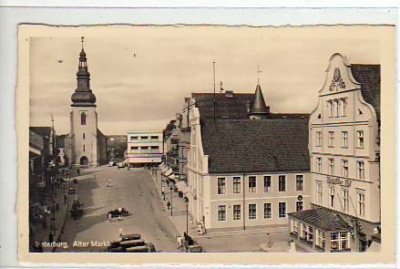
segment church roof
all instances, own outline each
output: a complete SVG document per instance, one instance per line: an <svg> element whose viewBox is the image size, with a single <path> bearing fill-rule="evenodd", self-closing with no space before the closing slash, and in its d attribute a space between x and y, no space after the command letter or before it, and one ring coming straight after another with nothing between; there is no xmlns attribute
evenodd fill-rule
<svg viewBox="0 0 400 269"><path fill-rule="evenodd" d="M373 106L377 115L378 122L380 122L380 104L381 90L380 81L381 83L380 65L372 65L352 64L351 68L354 79L360 83L361 83L361 90L363 97L365 101Z"/></svg>
<svg viewBox="0 0 400 269"><path fill-rule="evenodd" d="M204 121L201 127L202 139L204 154L209 156L209 173L236 173L302 171L309 171L310 167L310 162L308 148L308 119L296 118L298 119L265 119L256 121L247 119L229 120L208 120Z"/></svg>

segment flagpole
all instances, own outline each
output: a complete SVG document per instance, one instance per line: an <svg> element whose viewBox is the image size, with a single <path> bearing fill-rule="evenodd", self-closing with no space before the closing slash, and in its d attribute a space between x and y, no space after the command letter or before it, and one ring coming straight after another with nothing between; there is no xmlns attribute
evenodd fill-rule
<svg viewBox="0 0 400 269"><path fill-rule="evenodd" d="M213 61L213 87L214 93L213 108L213 117L215 123L216 117L216 99L215 84L215 63L217 62Z"/></svg>

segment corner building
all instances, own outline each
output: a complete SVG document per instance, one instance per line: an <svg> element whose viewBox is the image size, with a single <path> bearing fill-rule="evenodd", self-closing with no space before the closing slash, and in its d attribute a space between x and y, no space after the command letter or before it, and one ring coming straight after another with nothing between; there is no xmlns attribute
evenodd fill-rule
<svg viewBox="0 0 400 269"><path fill-rule="evenodd" d="M380 111L380 65L369 65L349 64L343 55L336 53L331 56L327 70L325 83L319 93L318 105L311 114L309 124L309 142L312 194L311 205L313 209L289 214L291 238L295 240L297 244L312 251L334 252L353 251L365 251L373 242L380 243L380 176L379 165L380 147L379 143Z"/></svg>
<svg viewBox="0 0 400 269"><path fill-rule="evenodd" d="M252 227L281 226L287 226L287 213L309 209L310 199L309 157L307 145L308 139L308 115L300 114L278 114L270 113L270 108L266 105L259 83L254 94L234 93L230 91L213 95L212 93L194 93L191 100L189 117L190 127L190 149L188 153L188 185L189 211L196 222L208 229L230 228L245 229Z"/></svg>

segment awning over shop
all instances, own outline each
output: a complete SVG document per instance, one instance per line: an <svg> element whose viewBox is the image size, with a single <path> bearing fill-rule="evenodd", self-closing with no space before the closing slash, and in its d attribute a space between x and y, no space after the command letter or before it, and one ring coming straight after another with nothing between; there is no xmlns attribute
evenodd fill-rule
<svg viewBox="0 0 400 269"><path fill-rule="evenodd" d="M180 191L184 193L186 193L188 190L188 188L185 182L181 181L180 181L178 182L177 182L176 186L178 189Z"/></svg>

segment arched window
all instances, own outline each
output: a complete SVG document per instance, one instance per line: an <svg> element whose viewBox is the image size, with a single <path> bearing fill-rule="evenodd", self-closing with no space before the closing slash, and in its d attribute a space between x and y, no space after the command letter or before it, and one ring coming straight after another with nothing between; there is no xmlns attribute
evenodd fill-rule
<svg viewBox="0 0 400 269"><path fill-rule="evenodd" d="M82 112L81 115L81 125L86 125L86 116L85 112Z"/></svg>

